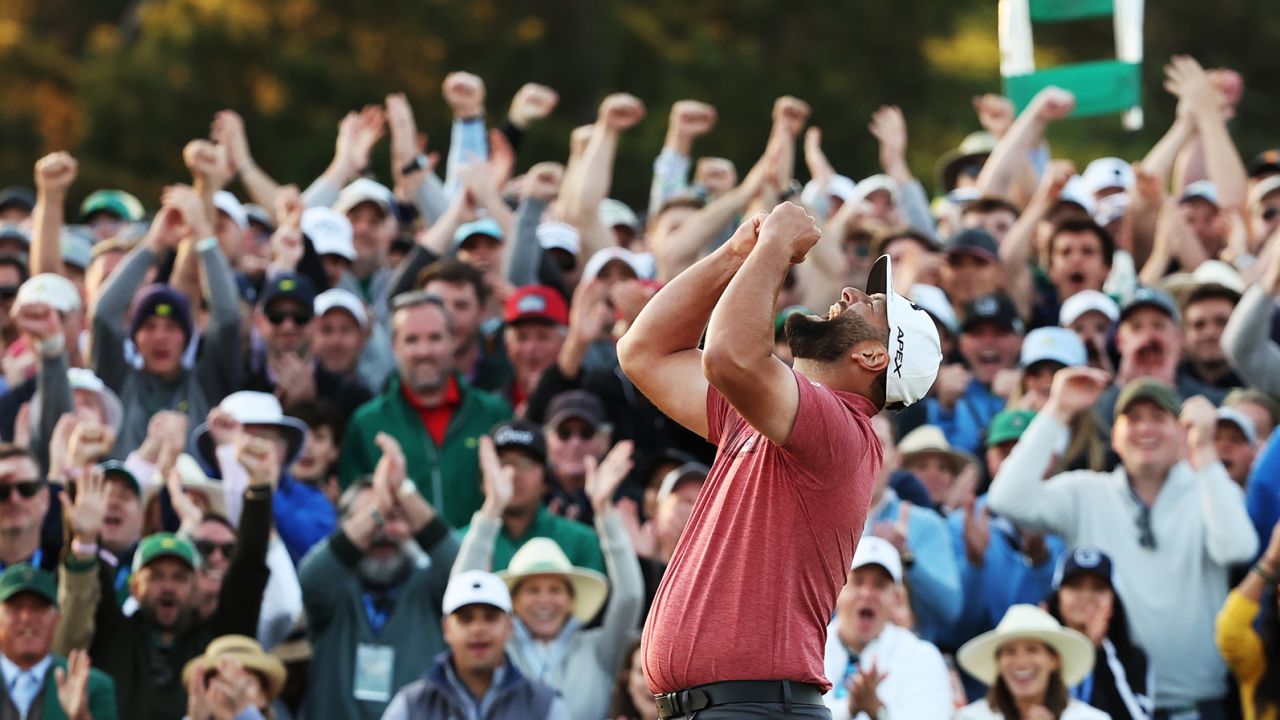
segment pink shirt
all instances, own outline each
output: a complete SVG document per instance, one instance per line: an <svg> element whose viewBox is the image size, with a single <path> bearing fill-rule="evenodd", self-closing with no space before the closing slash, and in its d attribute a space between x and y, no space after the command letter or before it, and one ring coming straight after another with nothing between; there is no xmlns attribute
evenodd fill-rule
<svg viewBox="0 0 1280 720"><path fill-rule="evenodd" d="M646 675L652 692L666 693L712 682L734 680L790 680L830 689L824 670L824 643L837 596L846 579L882 462L882 448L869 422L877 410L869 400L856 394L834 391L795 372L800 394L797 416L786 445L777 446L751 427L714 387L707 393L709 440L718 445L718 454L659 588L644 629L643 642Z"/></svg>

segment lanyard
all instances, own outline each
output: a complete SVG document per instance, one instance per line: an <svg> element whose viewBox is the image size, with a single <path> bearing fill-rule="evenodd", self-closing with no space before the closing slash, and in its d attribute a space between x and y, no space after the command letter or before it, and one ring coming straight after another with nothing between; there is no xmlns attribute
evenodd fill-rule
<svg viewBox="0 0 1280 720"><path fill-rule="evenodd" d="M365 612L374 635L380 635L385 626L394 607L395 597L395 591L390 591L375 599L374 593L366 592L362 595Z"/></svg>
<svg viewBox="0 0 1280 720"><path fill-rule="evenodd" d="M1078 685L1072 689L1071 694L1073 697L1085 703L1089 703L1091 697L1093 693L1094 675L1092 672Z"/></svg>
<svg viewBox="0 0 1280 720"><path fill-rule="evenodd" d="M28 562L32 567L40 568L43 557L43 548L38 546ZM5 565L0 562L0 571L5 570Z"/></svg>
<svg viewBox="0 0 1280 720"><path fill-rule="evenodd" d="M853 678L857 675L859 664L859 657L852 652L848 652L848 661L841 681L833 686L834 699L843 699L849 696L850 688Z"/></svg>

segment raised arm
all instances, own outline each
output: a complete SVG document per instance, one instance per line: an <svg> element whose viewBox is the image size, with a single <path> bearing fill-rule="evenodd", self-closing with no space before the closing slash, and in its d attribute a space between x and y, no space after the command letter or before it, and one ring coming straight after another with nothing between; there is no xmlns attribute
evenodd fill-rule
<svg viewBox="0 0 1280 720"><path fill-rule="evenodd" d="M586 458L586 474L585 489L592 505L596 531L600 537L609 583L609 600L599 632L594 639L595 652L603 667L618 667L633 632L641 617L644 594L644 584L638 558L613 500L620 484L631 470L634 445L631 441L621 441L597 464L593 456Z"/></svg>
<svg viewBox="0 0 1280 720"><path fill-rule="evenodd" d="M67 152L55 152L40 159L35 166L36 203L32 215L32 245L30 249L30 271L32 275L47 273L63 274L61 247L61 232L64 226L65 206L67 191L76 178L79 163Z"/></svg>
<svg viewBox="0 0 1280 720"><path fill-rule="evenodd" d="M537 230L542 221L543 214L559 192L565 168L557 163L545 162L534 165L525 175L521 193L521 202L517 210L514 223L514 237L509 241L503 243L502 264L502 273L513 285L520 286L537 283L543 253L537 237Z"/></svg>
<svg viewBox="0 0 1280 720"><path fill-rule="evenodd" d="M257 165L250 151L247 135L242 117L233 110L228 109L219 112L215 116L212 128L212 138L226 150L231 167L252 201L269 212L274 213L276 194L281 186Z"/></svg>
<svg viewBox="0 0 1280 720"><path fill-rule="evenodd" d="M270 441L244 435L236 458L249 476L249 487L244 496L245 500L236 548L219 595L218 608L211 622L219 635L233 633L253 636L257 629L263 595L269 576L266 559L272 524L272 496L279 482L281 463Z"/></svg>
<svg viewBox="0 0 1280 720"><path fill-rule="evenodd" d="M1166 273L1171 260L1177 258L1184 268L1193 269L1209 257L1200 241L1185 221L1175 199L1167 199L1160 211L1151 252L1139 275L1140 283L1147 286L1158 286Z"/></svg>
<svg viewBox="0 0 1280 720"><path fill-rule="evenodd" d="M791 432L799 405L799 394L790 369L774 355L774 316L777 294L791 265L800 262L821 236L816 220L797 205L783 202L764 219L752 218L752 224L760 219L756 244L741 268L731 281L711 314L703 360L703 370L708 380L751 425L777 445L785 444ZM746 235L741 228L736 237Z"/></svg>
<svg viewBox="0 0 1280 720"><path fill-rule="evenodd" d="M452 569L452 574L473 570L491 571L495 544L503 523L502 517L512 497L515 468L502 466L491 436L485 435L479 439L479 461L483 486L484 500L480 509L475 513L459 548L457 558Z"/></svg>
<svg viewBox="0 0 1280 720"><path fill-rule="evenodd" d="M702 352L698 347L703 331L717 303L755 244L762 217L753 217L743 224L729 241L663 286L648 303L616 346L622 371L659 409L689 430L705 438L709 433L706 408L709 383L703 371Z"/></svg>
<svg viewBox="0 0 1280 720"><path fill-rule="evenodd" d="M1201 511L1205 529L1204 540L1206 553L1219 565L1228 566L1247 562L1253 559L1258 549L1258 537L1246 509L1244 492L1228 475L1217 453L1214 438L1217 419L1215 406L1203 396L1195 396L1184 401L1179 420L1186 433L1187 460L1195 474L1198 482Z"/></svg>
<svg viewBox="0 0 1280 720"><path fill-rule="evenodd" d="M419 214L427 224L435 223L449 203L443 184L434 172L436 154L426 155L427 139L426 133L419 133L412 110L406 96L401 93L387 95L385 102L385 113L390 134L391 175L394 181L395 196L402 201L413 203Z"/></svg>
<svg viewBox="0 0 1280 720"><path fill-rule="evenodd" d="M1273 263L1256 284L1247 288L1231 315L1221 337L1222 348L1232 367L1236 368L1249 385L1273 396L1280 392L1280 346L1270 339L1269 334L1258 330L1270 327L1275 305L1275 296L1280 293L1280 263Z"/></svg>
<svg viewBox="0 0 1280 720"><path fill-rule="evenodd" d="M1066 117L1075 108L1075 97L1068 91L1055 87L1047 87L1039 92L1013 123L1006 134L999 141L985 164L977 181L977 186L981 195L1009 198L1014 184L1029 152L1040 144L1049 123Z"/></svg>
<svg viewBox="0 0 1280 720"><path fill-rule="evenodd" d="M1057 202L1064 186L1075 173L1075 168L1069 161L1053 161L1032 197L999 246L999 258L1004 268L1006 289L1023 317L1030 317L1034 299L1035 288L1030 266L1036 263L1034 241L1039 223L1052 209Z"/></svg>
<svg viewBox="0 0 1280 720"><path fill-rule="evenodd" d="M882 170L895 181L898 191L898 210L902 220L910 227L929 236L933 235L935 227L923 186L913 175L906 161L907 137L907 125L901 109L896 106L882 106L872 117L869 130L879 143L879 157Z"/></svg>
<svg viewBox="0 0 1280 720"><path fill-rule="evenodd" d="M612 237L600 221L599 208L601 201L607 197L611 188L614 162L621 133L639 123L645 117L645 106L640 99L628 94L618 93L606 97L600 106L597 119L581 158L580 168L562 190L565 195L565 220L579 229L583 246L582 257L589 257L601 248L613 245Z"/></svg>
<svg viewBox="0 0 1280 720"><path fill-rule="evenodd" d="M442 83L442 96L453 112L453 121L446 169L445 188L449 196L461 191L461 178L459 173L470 164L484 162L490 153L487 144L488 137L485 131L485 110L486 88L482 79L475 74L464 72L450 72Z"/></svg>
<svg viewBox="0 0 1280 720"><path fill-rule="evenodd" d="M63 415L74 410L73 394L68 375L68 364L64 326L58 312L45 303L27 303L15 309L13 320L21 334L40 357L37 377L37 397L39 405L39 422L31 428L31 447L37 454L42 471L47 477L50 466L50 445L55 427Z"/></svg>
<svg viewBox="0 0 1280 720"><path fill-rule="evenodd" d="M714 127L717 117L715 108L709 104L694 100L680 100L672 105L668 127L663 146L654 163L649 200L649 214L654 215L667 200L687 190L689 185L688 177L691 163L690 159L694 140L710 131Z"/></svg>
<svg viewBox="0 0 1280 720"><path fill-rule="evenodd" d="M1244 165L1226 127L1222 93L1214 86L1208 73L1190 56L1181 55L1174 57L1166 68L1166 88L1190 105L1190 114L1195 123L1203 149L1207 175L1217 188L1221 207L1225 209L1242 209L1246 203L1247 177Z"/></svg>
<svg viewBox="0 0 1280 720"><path fill-rule="evenodd" d="M368 166L370 150L385 134L385 118L382 108L378 106L367 106L358 113L354 111L347 113L339 124L334 156L329 166L303 193L302 197L305 207L328 206L334 202L343 187L357 177Z"/></svg>

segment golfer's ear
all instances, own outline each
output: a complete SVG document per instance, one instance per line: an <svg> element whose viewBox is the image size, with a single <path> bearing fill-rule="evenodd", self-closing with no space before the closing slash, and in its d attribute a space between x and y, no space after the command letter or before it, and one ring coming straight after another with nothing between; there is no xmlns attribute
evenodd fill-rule
<svg viewBox="0 0 1280 720"><path fill-rule="evenodd" d="M851 351L851 357L856 364L865 370L875 373L883 371L888 367L889 359L887 350L883 344L873 340L868 340L856 344Z"/></svg>

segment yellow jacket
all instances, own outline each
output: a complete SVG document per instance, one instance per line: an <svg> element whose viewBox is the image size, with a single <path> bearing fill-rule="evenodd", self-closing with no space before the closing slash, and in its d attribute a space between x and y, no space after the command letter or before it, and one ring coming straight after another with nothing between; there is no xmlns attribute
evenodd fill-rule
<svg viewBox="0 0 1280 720"><path fill-rule="evenodd" d="M1265 671L1267 662L1261 639L1252 626L1260 610L1259 603L1246 597L1236 590L1232 590L1217 617L1216 624L1216 643L1222 656L1239 682L1242 711L1244 720L1277 720L1276 708L1268 708L1260 715L1254 703L1256 688Z"/></svg>

